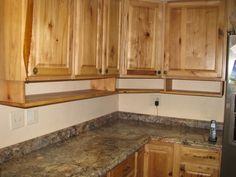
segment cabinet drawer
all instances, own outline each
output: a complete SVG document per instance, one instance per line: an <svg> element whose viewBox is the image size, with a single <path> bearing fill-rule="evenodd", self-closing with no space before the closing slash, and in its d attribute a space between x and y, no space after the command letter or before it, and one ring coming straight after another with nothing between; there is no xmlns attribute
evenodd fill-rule
<svg viewBox="0 0 236 177"><path fill-rule="evenodd" d="M112 170L111 169L110 176L111 177L132 177L134 176L135 162L135 156L134 154L130 156L127 159L117 166Z"/></svg>
<svg viewBox="0 0 236 177"><path fill-rule="evenodd" d="M203 149L191 147L182 146L181 151L181 161L190 162L198 162L202 164L208 164L215 165L219 165L221 156L221 154L219 150L205 149Z"/></svg>

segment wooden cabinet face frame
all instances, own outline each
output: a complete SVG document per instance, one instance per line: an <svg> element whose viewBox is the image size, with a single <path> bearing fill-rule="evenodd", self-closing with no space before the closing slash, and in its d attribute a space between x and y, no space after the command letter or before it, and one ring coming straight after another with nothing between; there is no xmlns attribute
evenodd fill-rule
<svg viewBox="0 0 236 177"><path fill-rule="evenodd" d="M225 21L224 7L225 9L224 1L199 1L185 2L171 2L167 3L166 8L165 40L165 48L164 69L166 72L166 76L171 77L197 77L220 78L224 75L226 35Z"/></svg>

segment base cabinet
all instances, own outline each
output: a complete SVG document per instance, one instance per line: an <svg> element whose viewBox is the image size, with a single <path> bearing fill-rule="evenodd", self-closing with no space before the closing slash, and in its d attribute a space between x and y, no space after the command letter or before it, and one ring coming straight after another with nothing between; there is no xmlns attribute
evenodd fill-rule
<svg viewBox="0 0 236 177"><path fill-rule="evenodd" d="M171 143L161 142L153 139L150 143L139 149L136 153L131 155L124 161L118 165L108 173L106 177L173 177L219 177L220 175L221 149L206 148L190 146L182 145L175 143Z"/></svg>
<svg viewBox="0 0 236 177"><path fill-rule="evenodd" d="M181 164L180 169L180 175L178 176L183 177L217 177L219 176L218 169L215 168L211 166L202 165L198 164L193 164L189 163L191 164Z"/></svg>
<svg viewBox="0 0 236 177"><path fill-rule="evenodd" d="M135 177L135 156L134 154L130 156L127 159L117 166L112 170L109 172L108 177Z"/></svg>
<svg viewBox="0 0 236 177"><path fill-rule="evenodd" d="M220 163L221 155L219 151L213 150L196 148L184 146L181 146L180 151L179 176L182 177L219 177L220 171Z"/></svg>
<svg viewBox="0 0 236 177"><path fill-rule="evenodd" d="M145 151L139 151L140 155L137 156L137 177L198 177L219 177L220 171L220 165L221 153L220 149L200 148L201 147L188 146L172 143L167 143L154 140L149 143L150 144L145 145Z"/></svg>
<svg viewBox="0 0 236 177"><path fill-rule="evenodd" d="M157 143L153 144L150 144L146 145L147 157L147 163L146 167L147 167L146 173L148 173L144 176L151 177L167 177L172 176L173 172L173 144L165 143Z"/></svg>

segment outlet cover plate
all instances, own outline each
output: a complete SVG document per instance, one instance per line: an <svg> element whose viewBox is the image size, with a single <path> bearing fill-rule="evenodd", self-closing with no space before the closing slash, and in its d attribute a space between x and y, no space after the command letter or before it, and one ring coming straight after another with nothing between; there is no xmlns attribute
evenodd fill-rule
<svg viewBox="0 0 236 177"><path fill-rule="evenodd" d="M25 123L24 112L24 110L19 110L17 111L12 111L10 114L10 118L11 130L14 130L19 128L24 127Z"/></svg>
<svg viewBox="0 0 236 177"><path fill-rule="evenodd" d="M28 109L30 110L26 110L27 120L27 125L31 125L39 123L38 122L38 110L36 109Z"/></svg>

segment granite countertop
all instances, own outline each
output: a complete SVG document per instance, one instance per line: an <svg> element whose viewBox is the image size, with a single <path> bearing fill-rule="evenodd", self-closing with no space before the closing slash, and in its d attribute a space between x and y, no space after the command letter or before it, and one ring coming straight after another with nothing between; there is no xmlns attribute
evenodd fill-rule
<svg viewBox="0 0 236 177"><path fill-rule="evenodd" d="M218 142L215 144L208 143L208 130L175 126L176 127L158 124L154 125L149 123L139 122L124 120L120 120L110 124L108 124L96 130L90 131L87 132L60 143L54 144L26 155L20 158L13 159L0 165L0 177L60 177L65 176L72 177L99 177L105 174L121 162L126 159L128 155L132 154L145 144L149 142L151 138L167 142L172 142L212 148L221 148L221 132L218 136Z"/></svg>

